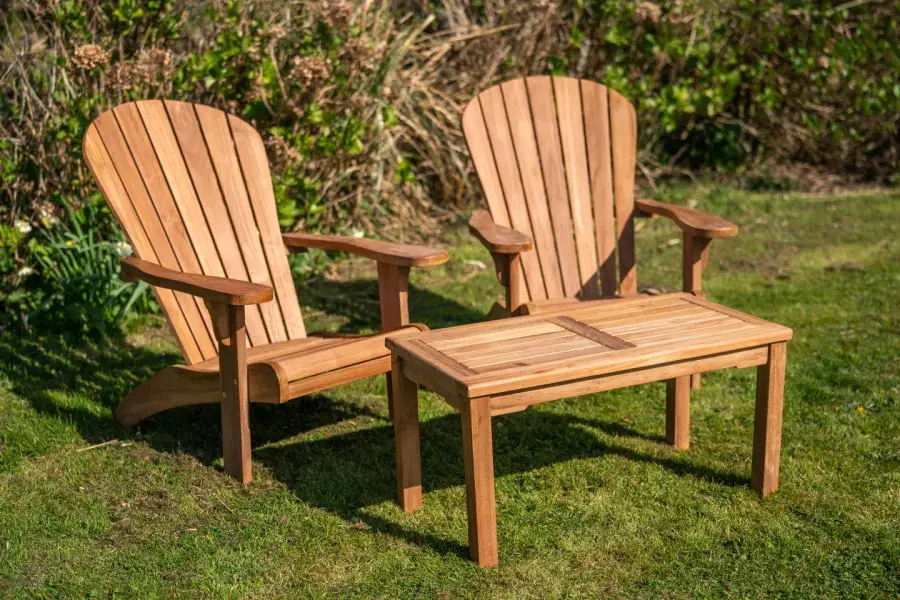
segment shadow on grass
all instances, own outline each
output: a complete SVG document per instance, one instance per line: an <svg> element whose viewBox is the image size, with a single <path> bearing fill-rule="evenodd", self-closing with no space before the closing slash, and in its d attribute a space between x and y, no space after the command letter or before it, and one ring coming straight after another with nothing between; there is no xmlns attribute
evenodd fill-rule
<svg viewBox="0 0 900 600"><path fill-rule="evenodd" d="M389 534L415 544L426 545L440 552L467 556L467 549L460 544L370 513L366 507L396 499L394 468L394 439L392 425L381 426L313 441L263 447L254 451L254 459L264 464L304 502L337 515L351 523L362 522L376 531ZM543 411L532 410L494 418L494 463L496 477L518 474L578 458L616 456L638 462L659 465L678 475L700 479L732 487L749 485L749 478L730 472L694 464L680 457L655 455L601 440L593 429L609 434L657 441L661 439L618 424ZM457 413L422 422L421 430L423 486L426 492L464 485L460 420Z"/></svg>
<svg viewBox="0 0 900 600"><path fill-rule="evenodd" d="M333 281L315 278L299 287L299 294L304 310L342 318L344 322L338 330L343 333L353 333L363 331L376 331L380 329L380 314L378 284L376 280ZM408 298L411 321L423 323L434 329L477 322L485 318L485 313L425 289L410 286Z"/></svg>
<svg viewBox="0 0 900 600"><path fill-rule="evenodd" d="M252 405L250 421L255 460L262 463L302 501L355 523L361 521L376 530L445 553L467 554L459 543L370 514L366 507L395 499L393 430L384 411L339 401L322 394L278 406ZM139 439L161 452L186 452L208 466L222 455L219 407L204 405L175 409L152 417L137 428L125 431L115 423L110 412L129 391L158 371L178 361L177 354L155 352L120 339L79 343L75 348L56 335L28 338L0 334L0 370L8 377L12 392L29 403L38 412L73 424L88 444L114 439ZM695 465L680 457L648 454L597 438L596 429L610 435L662 442L662 437L645 434L617 423L595 421L576 416L531 410L494 419L495 473L499 476L522 473L575 458L613 456L661 466L677 474L730 486L747 485L747 478L728 472ZM421 429L424 489L437 490L464 484L459 416L455 414L423 422ZM319 292L304 294L307 305L347 320L341 330L357 331L378 329L377 283L373 281L329 282ZM482 316L466 306L416 288L410 292L413 318L438 327L477 321ZM318 440L281 444L297 434L363 416L382 420L383 424Z"/></svg>

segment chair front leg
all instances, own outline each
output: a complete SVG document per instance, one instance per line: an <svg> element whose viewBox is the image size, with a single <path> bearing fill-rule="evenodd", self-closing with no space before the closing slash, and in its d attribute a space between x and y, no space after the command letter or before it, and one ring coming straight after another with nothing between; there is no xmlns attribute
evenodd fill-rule
<svg viewBox="0 0 900 600"><path fill-rule="evenodd" d="M245 310L243 306L230 306L206 302L218 343L220 383L222 392L221 409L224 471L243 484L248 484L252 481L251 450L249 424L249 403L246 355L246 345Z"/></svg>
<svg viewBox="0 0 900 600"><path fill-rule="evenodd" d="M491 253L494 262L498 280L505 289L506 294L506 310L509 315L513 315L521 304L521 292L523 283L519 266L520 264L520 254L511 254Z"/></svg>
<svg viewBox="0 0 900 600"><path fill-rule="evenodd" d="M702 275L707 264L711 239L705 238L699 238L685 232L683 238L683 291L702 298L706 296L702 289Z"/></svg>
<svg viewBox="0 0 900 600"><path fill-rule="evenodd" d="M397 329L409 324L408 293L409 268L387 263L378 262L377 267L379 286L379 294L382 331L389 331Z"/></svg>
<svg viewBox="0 0 900 600"><path fill-rule="evenodd" d="M700 298L705 298L705 293L702 289L702 276L708 260L711 239L696 237L685 231L683 238L683 291L690 293ZM701 388L701 377L700 373L691 375L691 389L697 389Z"/></svg>
<svg viewBox="0 0 900 600"><path fill-rule="evenodd" d="M409 324L408 291L409 267L404 267L388 263L378 262L377 267L379 286L379 297L382 331L389 331L397 329ZM386 382L389 417L392 421L394 417L393 388L392 374L388 372Z"/></svg>

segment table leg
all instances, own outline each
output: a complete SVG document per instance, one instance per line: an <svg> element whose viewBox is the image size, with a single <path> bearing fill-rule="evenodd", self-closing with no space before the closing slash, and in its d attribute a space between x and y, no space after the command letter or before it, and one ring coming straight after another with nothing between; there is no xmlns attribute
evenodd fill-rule
<svg viewBox="0 0 900 600"><path fill-rule="evenodd" d="M667 380L666 411L666 435L668 442L677 448L685 450L689 448L690 430L690 397L693 375L689 375Z"/></svg>
<svg viewBox="0 0 900 600"><path fill-rule="evenodd" d="M769 345L767 364L758 366L757 377L757 387L751 481L751 486L764 497L778 489L779 481L780 453L782 427L783 393L785 378L786 354L786 343L780 342Z"/></svg>
<svg viewBox="0 0 900 600"><path fill-rule="evenodd" d="M389 401L393 409L393 421L395 437L395 452L398 502L405 513L422 508L423 501L421 480L420 439L417 395L418 389L416 384L405 376L402 369L402 358L392 355L392 371L391 376L392 384L389 391Z"/></svg>
<svg viewBox="0 0 900 600"><path fill-rule="evenodd" d="M696 390L700 389L702 384L702 375L699 373L691 375L691 389Z"/></svg>
<svg viewBox="0 0 900 600"><path fill-rule="evenodd" d="M467 494L468 536L470 557L482 567L495 566L498 562L494 485L493 458L490 406L488 397L465 401L461 411L463 435L463 448Z"/></svg>

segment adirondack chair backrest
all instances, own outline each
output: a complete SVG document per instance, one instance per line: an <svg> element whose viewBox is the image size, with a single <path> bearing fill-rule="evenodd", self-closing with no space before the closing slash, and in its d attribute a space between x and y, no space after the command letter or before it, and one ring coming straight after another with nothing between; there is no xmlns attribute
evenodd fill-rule
<svg viewBox="0 0 900 600"><path fill-rule="evenodd" d="M274 301L246 308L247 339L251 347L306 336L278 222L269 168L263 142L257 131L245 121L214 108L183 102L153 100L127 103L101 114L88 129L84 141L84 157L138 257L175 270L271 285L276 293ZM209 315L202 301L186 294L153 288L189 365L216 356L217 348Z"/></svg>
<svg viewBox="0 0 900 600"><path fill-rule="evenodd" d="M520 262L526 284L525 299L537 300L570 297L596 298L597 296L636 292L633 215L637 133L635 109L622 95L598 83L566 77L537 76L511 80L482 92L467 105L462 118L464 134L494 222L532 236L535 250L523 253ZM616 255L617 246L619 267L617 278Z"/></svg>

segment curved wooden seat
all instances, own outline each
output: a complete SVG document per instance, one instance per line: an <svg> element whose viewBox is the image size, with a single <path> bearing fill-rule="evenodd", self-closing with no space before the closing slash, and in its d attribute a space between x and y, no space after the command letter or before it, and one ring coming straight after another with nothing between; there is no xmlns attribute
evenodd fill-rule
<svg viewBox="0 0 900 600"><path fill-rule="evenodd" d="M285 341L247 350L248 391L249 402L279 404L347 382L385 372L390 369L390 353L385 346L386 335L395 336L427 330L427 325L412 324L399 330L368 335L347 337L313 333L306 338ZM215 358L192 365L174 365L163 370L131 392L115 410L116 420L125 427L133 426L155 414L175 407L220 402L221 398L219 359Z"/></svg>

